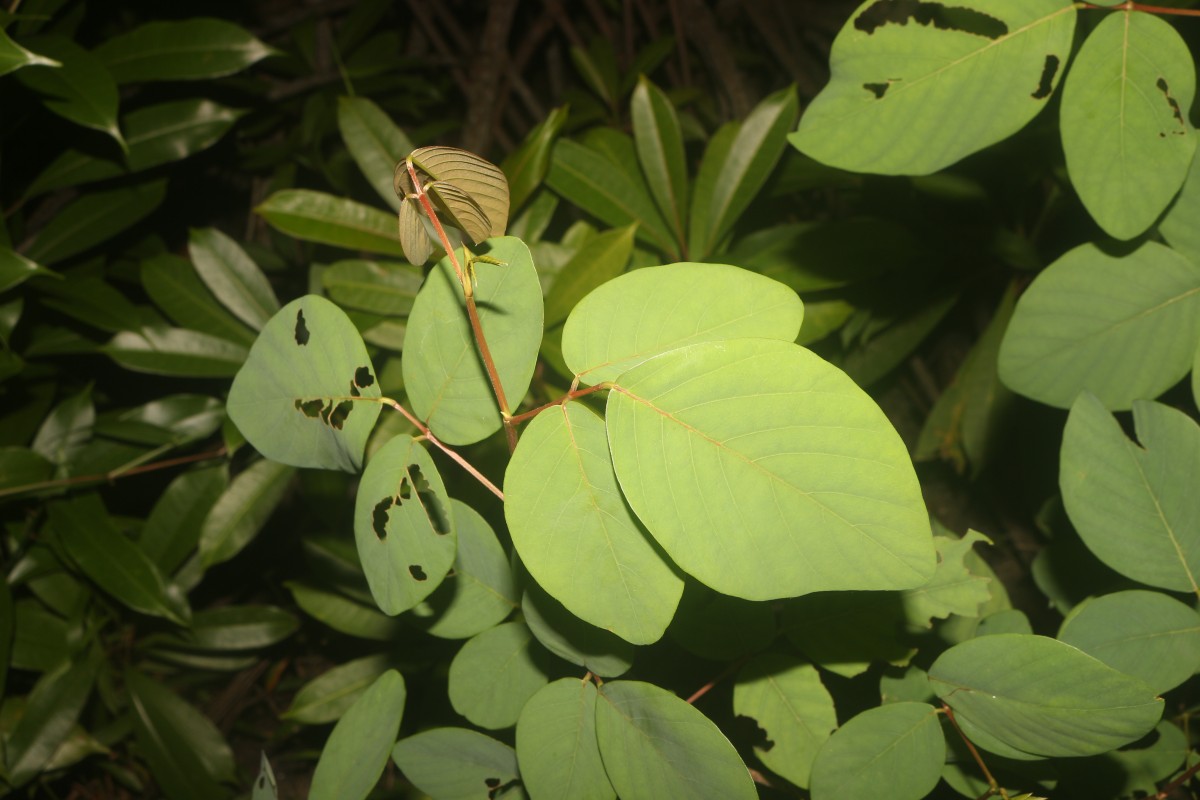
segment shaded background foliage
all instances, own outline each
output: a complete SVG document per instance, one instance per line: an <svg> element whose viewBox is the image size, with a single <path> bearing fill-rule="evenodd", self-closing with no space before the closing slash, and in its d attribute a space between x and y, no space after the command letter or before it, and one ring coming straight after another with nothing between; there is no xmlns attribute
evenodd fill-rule
<svg viewBox="0 0 1200 800"><path fill-rule="evenodd" d="M246 788L267 752L285 797L302 797L327 731L332 716L296 711L296 690L335 665L363 657L404 666L410 720L451 723L458 718L446 702L446 665L459 646L367 608L347 535L354 485L345 475L262 467L221 414L239 351L193 345L189 357L141 360L120 338L166 318L190 328L145 280L143 263L220 249L188 230L215 228L241 244L282 302L329 283L313 266L345 259L347 250L289 237L253 211L280 189L314 189L380 206L339 131L339 97L370 98L415 144L452 143L502 162L547 118L557 118L561 138L583 139L596 125L629 130L631 93L644 72L678 107L692 176L713 132L791 84L803 107L826 81L829 44L857 3L820 0L390 2L122 3L27 0L9 5L7 33L35 53L48 33L93 50L149 21L215 17L238 24L268 48L226 74L189 81L134 78L115 87L126 135L139 109L203 99L230 110L188 153L127 174L117 165L94 181L45 178L65 151L78 151L88 163L120 164L121 146L111 135L72 123L46 107L47 92L19 70L0 78L0 202L11 247L59 275L30 274L6 261L0 305L0 446L0 509L10 590L4 619L15 622L4 696L23 697L62 662L96 678L67 751L49 747L21 790L36 796L190 796L198 787L168 785L172 771ZM869 389L915 452L929 509L947 529L986 531L997 543L984 554L1035 631L1053 633L1066 607L1104 585L1123 585L1077 544L1056 505L1058 442L1065 415L983 382L984 397L936 405L980 343L996 345L992 319L1011 311L1012 289L1096 229L1069 188L1052 115L1044 113L1020 134L935 176L894 179L826 169L789 147L728 238L706 256L763 272L794 286L809 306L803 339ZM144 613L70 542L75 527L110 516L112 538L155 531L154 510L190 464L211 466L159 514L175 520L189 547L162 546L157 567L184 589L193 619L204 619L212 640L186 639L169 622L179 597L147 577ZM637 676L688 696L761 641L713 654L710 631L680 629L638 659ZM589 239L614 224L566 193L544 230L526 237L545 261L561 266ZM164 686L212 720L216 737L200 746L201 764L170 765L152 732L195 719ZM748 756L763 734L748 720L731 716L727 681L701 706ZM191 558L191 544L222 532L204 520L219 496L239 515L227 558ZM835 678L843 720L877 703L878 672L862 677ZM398 332L361 307L353 318L381 354L395 353ZM56 222L93 197L99 206L57 249L45 243ZM498 476L503 453L494 440L474 448L473 459ZM475 486L454 493L497 521L500 507ZM629 256L634 264L664 263L666 254L640 239ZM546 365L535 378L535 395L551 396L564 380ZM244 347L254 331L225 314L220 325ZM399 389L398 359L382 359L381 380ZM1032 567L1048 540L1055 530L1054 559L1043 558L1038 586ZM155 412L128 412L163 398L175 398ZM149 710L132 715L124 690ZM405 785L393 777L388 792L404 797ZM241 507L229 485L251 491ZM981 416L944 424L981 406ZM1187 400L1181 387L1164 400Z"/></svg>

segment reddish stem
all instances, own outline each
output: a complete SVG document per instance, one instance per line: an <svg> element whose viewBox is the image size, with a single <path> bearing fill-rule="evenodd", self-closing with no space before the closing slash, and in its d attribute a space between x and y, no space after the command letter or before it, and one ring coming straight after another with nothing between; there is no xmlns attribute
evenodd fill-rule
<svg viewBox="0 0 1200 800"><path fill-rule="evenodd" d="M486 340L475 302L473 290L469 276L465 275L447 235L422 185L412 162L406 159L406 167L414 188L414 193L435 230L463 289L466 307L475 342L497 400L504 425L510 453L516 447L516 432L511 422L510 408L493 359Z"/></svg>
<svg viewBox="0 0 1200 800"><path fill-rule="evenodd" d="M421 432L422 437L444 452L450 458L476 479L487 489L502 501L504 500L504 493L459 454L439 440L425 424L407 410L398 402L390 398L382 397L380 398L364 398L382 403L398 411Z"/></svg>
<svg viewBox="0 0 1200 800"><path fill-rule="evenodd" d="M995 794L999 794L1003 800L1010 800L1004 788L1000 786L998 782L989 770L975 746L963 732L956 721L953 710L944 702L941 709L976 761L989 785L989 792L978 800L982 800Z"/></svg>
<svg viewBox="0 0 1200 800"><path fill-rule="evenodd" d="M564 404L574 399L602 390L612 388L606 382L582 389L572 390L562 397L524 413L512 417L511 422L514 427L534 417L550 408Z"/></svg>
<svg viewBox="0 0 1200 800"><path fill-rule="evenodd" d="M693 704L706 694L720 682L734 673L749 659L749 656L745 656L730 664L720 673L715 677L695 691L686 701L689 704Z"/></svg>
<svg viewBox="0 0 1200 800"><path fill-rule="evenodd" d="M1174 790L1182 786L1200 771L1200 761L1188 769L1177 778L1164 786L1155 796L1155 800L1166 800Z"/></svg>
<svg viewBox="0 0 1200 800"><path fill-rule="evenodd" d="M58 488L93 482L110 482L118 478L156 471L180 465L219 458L226 455L226 448L222 446L213 451L178 457L136 466L121 471L79 476L68 478L42 481L0 490L0 497L45 489Z"/></svg>
<svg viewBox="0 0 1200 800"><path fill-rule="evenodd" d="M1111 6L1100 5L1092 2L1077 2L1077 7L1088 9L1138 11L1153 14L1200 17L1200 9L1186 9L1143 4L1129 0L1126 2Z"/></svg>

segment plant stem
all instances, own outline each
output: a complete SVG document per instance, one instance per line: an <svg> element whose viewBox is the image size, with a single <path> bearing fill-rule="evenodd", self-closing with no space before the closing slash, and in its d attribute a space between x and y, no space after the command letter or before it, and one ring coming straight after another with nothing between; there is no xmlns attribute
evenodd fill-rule
<svg viewBox="0 0 1200 800"><path fill-rule="evenodd" d="M1188 781L1200 771L1200 761L1188 769L1180 776L1166 785L1154 796L1156 800L1166 800L1176 788L1180 787Z"/></svg>
<svg viewBox="0 0 1200 800"><path fill-rule="evenodd" d="M128 464L106 473L76 476L68 478L48 480L7 488L0 491L0 498L27 492L66 487L93 482L111 482L119 478L141 474L180 465L224 457L227 451L223 445L216 450L174 458L148 464L134 465Z"/></svg>
<svg viewBox="0 0 1200 800"><path fill-rule="evenodd" d="M689 704L693 704L706 694L720 682L738 670L749 660L749 656L744 656L730 664L720 673L704 685L699 688L685 701Z"/></svg>
<svg viewBox="0 0 1200 800"><path fill-rule="evenodd" d="M989 785L989 792L978 799L983 800L998 793L1003 800L1011 800L1003 787L1001 787L986 765L975 746L966 736L958 725L952 710L947 704L943 702L942 709L946 716L969 750L982 772Z"/></svg>
<svg viewBox="0 0 1200 800"><path fill-rule="evenodd" d="M1105 6L1090 2L1077 2L1075 7L1085 9L1112 10L1137 11L1153 14L1200 17L1200 9L1187 9L1143 4L1126 0L1127 1L1113 6Z"/></svg>
<svg viewBox="0 0 1200 800"><path fill-rule="evenodd" d="M515 427L512 425L509 405L486 340L475 302L473 288L469 276L465 275L447 235L426 192L422 185L412 162L406 159L406 168L413 184L414 192L425 214L432 224L447 255L463 290L468 315L476 345L496 397L503 421L510 452L515 449L517 439Z"/></svg>
<svg viewBox="0 0 1200 800"><path fill-rule="evenodd" d="M430 430L427 426L395 400L390 398L382 397L380 398L358 398L382 403L398 411L421 432L421 436L438 448L476 479L487 489L503 502L504 493L458 453L440 441Z"/></svg>
<svg viewBox="0 0 1200 800"><path fill-rule="evenodd" d="M512 417L511 421L514 426L518 425L536 416L546 410L555 406L562 405L574 399L602 390L610 389L610 384L602 383L583 389L572 389L564 396L534 409Z"/></svg>

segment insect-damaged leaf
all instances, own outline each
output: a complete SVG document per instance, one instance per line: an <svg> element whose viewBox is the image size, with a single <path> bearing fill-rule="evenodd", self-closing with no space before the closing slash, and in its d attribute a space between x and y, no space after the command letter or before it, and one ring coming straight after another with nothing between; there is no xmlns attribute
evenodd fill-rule
<svg viewBox="0 0 1200 800"><path fill-rule="evenodd" d="M607 402L608 435L616 474L629 505L677 565L703 583L722 593L753 600L789 597L825 590L916 588L934 573L936 559L927 513L905 445L877 405L844 374L814 354L791 343L762 339L736 339L695 344L648 360L620 376Z"/></svg>
<svg viewBox="0 0 1200 800"><path fill-rule="evenodd" d="M1196 68L1187 45L1174 27L1159 17L1139 12L1110 13L1088 36L1074 62L1064 86L1061 115L1062 138L1068 172L1084 206L1106 233L1123 240L1139 235L1156 220L1183 183L1196 148L1196 136L1187 116L1194 96Z"/></svg>
<svg viewBox="0 0 1200 800"><path fill-rule="evenodd" d="M408 780L425 793L440 800L481 800L502 787L519 785L517 757L512 747L473 730L461 728L442 727L424 731L401 740L392 750L392 758ZM523 796L504 793L505 800Z"/></svg>
<svg viewBox="0 0 1200 800"><path fill-rule="evenodd" d="M413 607L436 589L454 562L456 546L454 519L441 477L428 453L411 437L397 436L369 460L358 491L355 512L355 535L360 559L375 602L384 613L394 615Z"/></svg>
<svg viewBox="0 0 1200 800"><path fill-rule="evenodd" d="M228 414L243 434L265 457L294 466L357 471L361 465L366 441L380 412L380 404L355 398L377 398L381 395L364 343L346 314L326 299L311 295L290 302L267 322L232 386L227 404Z"/></svg>
<svg viewBox="0 0 1200 800"><path fill-rule="evenodd" d="M834 41L831 53L831 81L810 105L790 141L804 153L828 165L850 170L888 174L930 174L1018 131L1046 104L1069 57L1076 17L1075 5L1067 0L955 0L948 2L869 0L862 4Z"/></svg>

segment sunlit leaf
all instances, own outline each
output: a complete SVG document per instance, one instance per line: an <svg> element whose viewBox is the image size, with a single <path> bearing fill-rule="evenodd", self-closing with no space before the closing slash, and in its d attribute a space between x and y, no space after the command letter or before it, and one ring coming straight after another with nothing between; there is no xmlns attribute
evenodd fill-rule
<svg viewBox="0 0 1200 800"><path fill-rule="evenodd" d="M399 741L392 750L392 758L405 775L418 789L439 800L479 800L505 786L515 790L504 792L504 800L523 798L524 794L519 791L519 774L516 754L512 747L476 731L460 728L441 727L423 731Z"/></svg>
<svg viewBox="0 0 1200 800"><path fill-rule="evenodd" d="M548 683L546 663L548 656L523 623L510 621L479 634L466 642L450 663L448 692L450 701L455 710L477 726L490 729L506 728L515 724L527 700Z"/></svg>
<svg viewBox="0 0 1200 800"><path fill-rule="evenodd" d="M642 75L631 99L631 118L639 162L646 174L648 184L660 211L673 231L675 240L684 243L688 195L687 171L682 134L673 104L663 91Z"/></svg>
<svg viewBox="0 0 1200 800"><path fill-rule="evenodd" d="M239 26L224 20L205 18L194 18L186 20L150 22L106 40L95 50L95 54L109 70L117 82L195 80L219 77L235 73L276 52Z"/></svg>
<svg viewBox="0 0 1200 800"><path fill-rule="evenodd" d="M900 702L870 709L856 716L836 731L821 749L812 768L812 800L871 800L883 796L896 800L918 800L927 796L938 783L946 754L945 740L936 709L925 703Z"/></svg>
<svg viewBox="0 0 1200 800"><path fill-rule="evenodd" d="M625 497L652 535L682 569L719 592L754 600L797 596L823 590L914 588L924 583L934 571L935 561L927 514L906 448L878 406L842 373L810 352L787 342L758 339L740 339L687 346L646 362L621 375L607 402L607 422L616 473ZM687 453L686 462L667 454Z"/></svg>
<svg viewBox="0 0 1200 800"><path fill-rule="evenodd" d="M203 564L209 566L228 560L242 550L260 531L281 501L296 469L274 461L264 459L256 462L235 477L206 514L197 544L198 553Z"/></svg>
<svg viewBox="0 0 1200 800"><path fill-rule="evenodd" d="M411 141L383 110L367 97L338 97L337 122L342 138L363 175L383 200L398 212L402 202L393 189L393 172L397 164L413 149Z"/></svg>
<svg viewBox="0 0 1200 800"><path fill-rule="evenodd" d="M199 276L216 298L238 318L256 330L260 330L279 308L279 303L264 273L235 241L215 228L192 229L189 236L189 254Z"/></svg>
<svg viewBox="0 0 1200 800"><path fill-rule="evenodd" d="M334 728L322 752L314 773L309 795L310 800L363 800L372 790L382 774L398 733L407 695L403 677L396 670L389 670L377 678L343 715Z"/></svg>
<svg viewBox="0 0 1200 800"><path fill-rule="evenodd" d="M388 668L390 657L382 654L363 657L334 667L302 686L293 698L290 707L279 716L301 723L317 725L338 720L376 679Z"/></svg>
<svg viewBox="0 0 1200 800"><path fill-rule="evenodd" d="M247 358L247 350L241 345L206 333L178 328L143 327L138 331L124 331L115 335L101 350L123 367L138 372L196 378L229 377L234 376Z"/></svg>
<svg viewBox="0 0 1200 800"><path fill-rule="evenodd" d="M591 682L570 678L564 678L541 688L525 705L517 725L517 754L523 781L532 795L560 800L615 800L616 795L610 784L600 757L595 724L596 688Z"/></svg>
<svg viewBox="0 0 1200 800"><path fill-rule="evenodd" d="M274 193L254 210L273 226L283 232L301 239L350 249L396 256L405 255L397 239L394 217L385 211L350 200L315 191L302 189L285 189Z"/></svg>
<svg viewBox="0 0 1200 800"><path fill-rule="evenodd" d="M515 211L521 208L542 182L548 170L553 145L568 116L568 108L564 106L552 110L545 119L531 130L520 146L509 154L500 165L505 174L510 188L511 210ZM531 241L529 237L510 229L510 234Z"/></svg>
<svg viewBox="0 0 1200 800"><path fill-rule="evenodd" d="M25 40L37 52L52 60L59 62L60 66L41 66L19 70L17 77L24 84L42 95L45 108L73 123L108 134L124 153L126 145L117 122L118 95L114 78L101 60L69 39L58 36L46 36Z"/></svg>
<svg viewBox="0 0 1200 800"><path fill-rule="evenodd" d="M888 174L928 175L1018 131L1042 109L1054 91L1070 55L1076 17L1075 5L1067 0L1011 0L999 6L989 0L956 0L949 20L935 15L943 10L941 4L899 6L887 0L865 0L838 34L830 54L831 80L806 110L798 130L789 139L798 149L821 162L841 169Z"/></svg>

